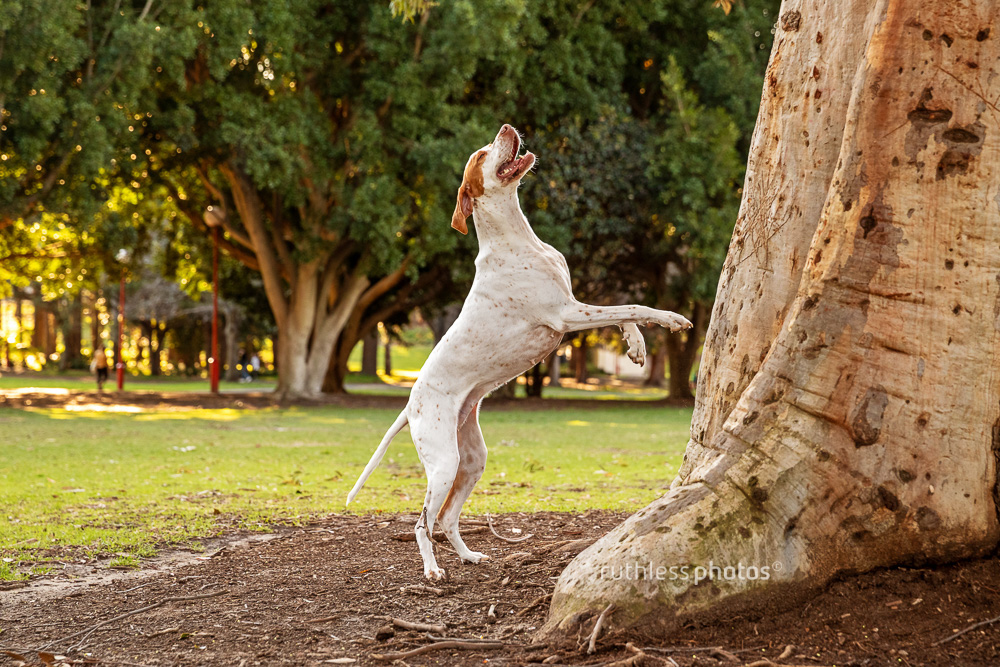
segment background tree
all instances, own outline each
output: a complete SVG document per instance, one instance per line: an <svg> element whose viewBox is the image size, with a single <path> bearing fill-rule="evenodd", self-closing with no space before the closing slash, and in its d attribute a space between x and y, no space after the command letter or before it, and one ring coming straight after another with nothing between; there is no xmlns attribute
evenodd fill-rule
<svg viewBox="0 0 1000 667"><path fill-rule="evenodd" d="M238 255L261 272L264 290L280 334L278 345L279 393L291 396L319 394L339 337L351 321L393 288L418 278L418 270L435 254L453 249L458 241L443 222L451 203L454 176L467 149L486 135L485 114L466 102L465 85L478 62L496 52L494 29L503 37L506 19L501 3L476 8L460 3L402 31L380 3L342 4L312 0L251 8L236 1L193 11L186 24L199 27L183 37L193 41L183 79L160 80L160 105L142 136L158 178L173 186L178 203L195 222L210 204L222 210L229 243L243 253Z"/></svg>
<svg viewBox="0 0 1000 667"><path fill-rule="evenodd" d="M114 165L136 160L127 146L138 120L121 112L141 106L139 99L150 92L157 73L154 58L171 61L174 47L185 46L166 39L157 22L170 19L179 3L132 2L89 0L84 4L51 0L7 0L0 7L0 103L0 230L23 218L31 225L35 214L45 210L68 214L75 220L98 210L107 196L108 176Z"/></svg>
<svg viewBox="0 0 1000 667"><path fill-rule="evenodd" d="M537 130L544 177L528 182L524 193L534 226L568 255L576 291L586 300L602 303L633 301L681 312L695 323L695 329L680 336L664 336L652 331L650 378L662 382L666 360L670 365L670 391L672 397L691 398L689 379L707 322L726 246L738 208L740 182L756 111L776 2L753 2L738 7L728 16L700 1L642 12L649 19L633 32L616 28L594 36L602 42L616 42L621 50L621 79L614 84L620 92L595 113L572 116ZM607 17L594 17L606 25L621 25Z"/></svg>
<svg viewBox="0 0 1000 667"><path fill-rule="evenodd" d="M557 584L547 629L564 631L611 601L618 605L610 623L663 631L682 618L726 603L726 612L821 585L839 574L907 563L943 562L992 552L998 544L998 447L1000 443L1000 384L987 382L974 392L957 379L1000 375L1000 254L1000 208L995 200L1000 186L1000 135L990 129L1000 123L997 24L1000 7L983 1L958 14L937 2L844 2L812 6L789 0L783 7L754 140L737 229L727 257L702 361L697 400L685 462L670 492L626 521L572 562ZM612 580L595 576L603 566L637 563L705 565L768 566L769 577L720 578L696 587L692 580Z"/></svg>

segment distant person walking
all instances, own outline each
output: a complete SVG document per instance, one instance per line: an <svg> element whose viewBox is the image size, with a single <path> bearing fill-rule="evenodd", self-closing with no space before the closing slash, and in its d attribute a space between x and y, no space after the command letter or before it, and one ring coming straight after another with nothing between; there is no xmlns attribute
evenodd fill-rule
<svg viewBox="0 0 1000 667"><path fill-rule="evenodd" d="M96 376L98 391L103 393L103 385L108 380L109 372L108 357L102 344L96 347L93 359L93 366Z"/></svg>
<svg viewBox="0 0 1000 667"><path fill-rule="evenodd" d="M259 357L256 352L253 352L249 362L250 368L250 377L251 381L258 378L260 372L261 362Z"/></svg>
<svg viewBox="0 0 1000 667"><path fill-rule="evenodd" d="M240 372L241 376L239 380L242 383L250 382L252 380L249 367L249 359L246 351L241 348L240 350L237 368Z"/></svg>

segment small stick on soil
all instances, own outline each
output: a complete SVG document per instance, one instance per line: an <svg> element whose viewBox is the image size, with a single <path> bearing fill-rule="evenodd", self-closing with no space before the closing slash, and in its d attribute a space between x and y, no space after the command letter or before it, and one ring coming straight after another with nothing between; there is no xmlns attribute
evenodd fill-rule
<svg viewBox="0 0 1000 667"><path fill-rule="evenodd" d="M552 598L552 593L548 593L541 596L532 601L527 607L519 611L515 616L519 618L522 617L534 609L548 600Z"/></svg>
<svg viewBox="0 0 1000 667"><path fill-rule="evenodd" d="M511 538L505 537L499 534L494 527L491 515L487 513L487 518L489 529L495 537L505 542L512 544L522 542L531 538L534 534L529 534L519 538Z"/></svg>
<svg viewBox="0 0 1000 667"><path fill-rule="evenodd" d="M718 646L686 647L659 647L650 646L646 647L642 647L642 650L647 652L668 653L695 653L705 651L714 651L722 648Z"/></svg>
<svg viewBox="0 0 1000 667"><path fill-rule="evenodd" d="M495 612L496 608L496 604L492 604L489 609L487 613L487 623L492 624L496 623L498 620L497 616Z"/></svg>
<svg viewBox="0 0 1000 667"><path fill-rule="evenodd" d="M434 635L429 632L424 636L433 642L456 641L472 643L497 643L499 639L475 638L451 637Z"/></svg>
<svg viewBox="0 0 1000 667"><path fill-rule="evenodd" d="M166 598L156 603L128 612L107 620L96 624L88 628L68 636L54 640L36 650L43 650L59 643L81 636L83 637L75 644L67 649L67 651L72 650L76 646L82 644L85 639L98 629L113 622L157 608L171 602L181 602L205 599L227 594L229 591L225 590L222 590L200 595Z"/></svg>
<svg viewBox="0 0 1000 667"><path fill-rule="evenodd" d="M631 657L605 664L605 667L638 667L645 664L646 659L650 657L640 649L636 647L630 641L625 647L628 652L632 654Z"/></svg>
<svg viewBox="0 0 1000 667"><path fill-rule="evenodd" d="M933 647L949 642L968 632L981 627L993 624L993 623L1000 622L1000 616L970 625L964 629L931 645Z"/></svg>
<svg viewBox="0 0 1000 667"><path fill-rule="evenodd" d="M416 538L415 533L411 531L392 534L391 539L403 542L415 542ZM460 530L460 535L464 537L467 536L479 534L486 532L487 528L484 526L482 527L478 527ZM439 532L435 532L434 540L436 541L445 537L443 533Z"/></svg>
<svg viewBox="0 0 1000 667"><path fill-rule="evenodd" d="M329 616L325 617L317 618L307 620L308 623L323 623L332 621L337 620L338 616Z"/></svg>
<svg viewBox="0 0 1000 667"><path fill-rule="evenodd" d="M146 637L151 638L173 633L181 631L179 627L170 627L172 628L168 628L152 633Z"/></svg>
<svg viewBox="0 0 1000 667"><path fill-rule="evenodd" d="M452 649L470 649L475 650L498 649L503 648L505 644L498 642L443 641L428 645L404 652L399 652L383 654L370 654L372 659L383 661L391 661L400 660L424 654L435 650Z"/></svg>
<svg viewBox="0 0 1000 667"><path fill-rule="evenodd" d="M614 603L610 603L599 615L589 639L587 654L590 655L596 651L596 643L606 617L615 610L616 607Z"/></svg>
<svg viewBox="0 0 1000 667"><path fill-rule="evenodd" d="M782 652L777 658L777 660L785 660L791 656L796 646L792 644L788 644Z"/></svg>
<svg viewBox="0 0 1000 667"><path fill-rule="evenodd" d="M424 632L434 632L440 634L447 632L447 626L444 624L428 624L416 622L411 622L401 619L389 616L378 616L378 618L388 621L397 627L408 630L412 630Z"/></svg>
<svg viewBox="0 0 1000 667"><path fill-rule="evenodd" d="M401 587L400 590L402 592L418 594L429 594L437 596L441 596L445 595L446 591L442 589L424 585L410 585Z"/></svg>
<svg viewBox="0 0 1000 667"><path fill-rule="evenodd" d="M720 648L714 648L707 654L710 656L717 659L732 662L739 662L739 658L733 654Z"/></svg>
<svg viewBox="0 0 1000 667"><path fill-rule="evenodd" d="M148 582L148 583L137 586L124 590L117 592L122 594L126 593L143 588L157 582Z"/></svg>

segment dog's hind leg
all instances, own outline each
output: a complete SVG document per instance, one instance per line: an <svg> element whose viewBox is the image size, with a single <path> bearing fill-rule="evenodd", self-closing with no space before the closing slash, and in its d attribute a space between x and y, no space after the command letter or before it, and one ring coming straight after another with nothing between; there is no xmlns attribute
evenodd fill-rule
<svg viewBox="0 0 1000 667"><path fill-rule="evenodd" d="M423 508L415 528L415 536L423 563L425 577L431 580L445 579L446 572L438 566L434 553L432 538L434 523L454 483L459 470L460 460L457 438L457 415L453 412L450 416L432 420L422 415L410 421L411 435L427 476L427 488Z"/></svg>
<svg viewBox="0 0 1000 667"><path fill-rule="evenodd" d="M485 554L472 551L466 546L459 533L459 516L463 506L483 474L487 457L487 448L478 421L479 404L458 431L458 445L460 460L456 478L441 510L440 519L441 527L461 560L476 563L490 558Z"/></svg>

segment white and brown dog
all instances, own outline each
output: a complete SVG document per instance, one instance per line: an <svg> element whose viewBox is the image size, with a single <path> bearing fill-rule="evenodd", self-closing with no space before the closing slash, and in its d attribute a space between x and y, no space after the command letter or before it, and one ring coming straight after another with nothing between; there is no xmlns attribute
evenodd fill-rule
<svg viewBox="0 0 1000 667"><path fill-rule="evenodd" d="M466 235L466 217L473 215L480 247L474 282L459 317L431 353L411 391L407 405L389 429L346 500L350 504L383 457L391 440L407 423L427 477L427 492L415 531L426 577L435 581L446 576L435 560L431 537L436 517L460 559L476 563L489 557L469 549L459 535L459 516L463 505L483 473L488 452L478 422L479 402L490 392L533 367L552 352L568 332L615 325L622 327L630 358L642 366L646 348L636 323L657 324L676 332L691 327L691 322L676 313L635 305L603 307L584 304L573 298L569 268L562 254L536 236L520 208L516 187L536 159L530 152L518 158L520 139L516 129L504 124L493 142L472 154L466 166L451 226Z"/></svg>

